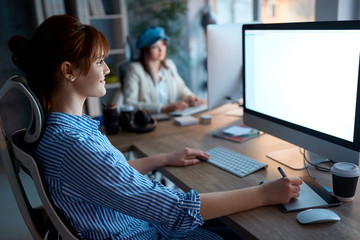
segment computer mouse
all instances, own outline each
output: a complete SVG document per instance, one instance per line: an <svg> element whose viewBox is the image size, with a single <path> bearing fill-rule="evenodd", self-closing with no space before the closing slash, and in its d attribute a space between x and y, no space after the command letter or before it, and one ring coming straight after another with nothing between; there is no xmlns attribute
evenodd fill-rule
<svg viewBox="0 0 360 240"><path fill-rule="evenodd" d="M308 209L298 213L296 217L298 221L302 224L322 223L327 222L332 222L339 221L340 217L334 212L328 209Z"/></svg>

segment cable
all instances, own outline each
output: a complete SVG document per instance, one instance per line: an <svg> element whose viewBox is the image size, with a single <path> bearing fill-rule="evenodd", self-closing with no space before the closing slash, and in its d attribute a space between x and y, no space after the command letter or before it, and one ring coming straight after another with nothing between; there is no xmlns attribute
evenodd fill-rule
<svg viewBox="0 0 360 240"><path fill-rule="evenodd" d="M310 176L306 163L306 162L312 166L314 166L317 170L325 172L330 172L330 169L332 168L326 167L321 166L321 164L333 163L335 162L329 159L319 163L315 164L311 163L307 158L306 155L306 151L304 148L302 152L300 148L299 150L300 152L303 156L305 168L309 176Z"/></svg>
<svg viewBox="0 0 360 240"><path fill-rule="evenodd" d="M229 96L226 96L225 99L230 101L230 103L235 103L239 105L239 107L242 107L244 105L241 103L239 102L241 101L235 100Z"/></svg>
<svg viewBox="0 0 360 240"><path fill-rule="evenodd" d="M307 164L306 163L305 148L304 150L303 148L304 152L301 151L302 148L299 147L299 151L301 155L303 155L304 166L306 171L309 177L310 176L311 177L310 173L309 173Z"/></svg>

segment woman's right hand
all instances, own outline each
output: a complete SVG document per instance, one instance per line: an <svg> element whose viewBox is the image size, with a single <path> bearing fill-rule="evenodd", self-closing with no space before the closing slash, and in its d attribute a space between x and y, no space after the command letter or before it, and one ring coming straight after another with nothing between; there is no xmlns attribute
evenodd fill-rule
<svg viewBox="0 0 360 240"><path fill-rule="evenodd" d="M264 200L263 205L271 205L283 203L287 203L292 198L297 198L299 197L300 185L302 184L302 180L298 178L290 177L283 177L285 178L281 178L266 182L260 186L262 195L262 199Z"/></svg>
<svg viewBox="0 0 360 240"><path fill-rule="evenodd" d="M183 101L179 101L181 102L176 102L162 107L161 110L162 112L167 113L171 112L185 109L190 106L185 102Z"/></svg>

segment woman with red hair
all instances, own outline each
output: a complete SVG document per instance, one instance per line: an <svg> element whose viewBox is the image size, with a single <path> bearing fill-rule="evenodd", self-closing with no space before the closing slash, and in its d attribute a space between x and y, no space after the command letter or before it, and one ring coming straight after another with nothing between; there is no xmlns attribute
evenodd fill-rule
<svg viewBox="0 0 360 240"><path fill-rule="evenodd" d="M159 154L150 157L127 161L122 153L111 144L105 135L99 131L99 122L82 113L86 97L101 97L106 93L105 77L110 71L104 60L109 52L109 44L104 35L92 26L84 25L75 17L61 15L48 18L39 26L30 40L18 36L9 39L9 47L13 54L13 62L26 73L29 86L34 91L41 102L45 114L45 126L42 137L35 147L34 152L39 161L53 201L73 227L81 239L221 239L219 235L200 227L206 219L211 219L264 205L284 203L299 195L300 179L287 177L267 182L259 186L218 193L198 193L194 190L185 193L165 187L160 182L148 180L143 174L163 166L185 166L199 163L198 158L207 159L209 154L197 149L184 148L175 152ZM237 239L233 234L230 239Z"/></svg>

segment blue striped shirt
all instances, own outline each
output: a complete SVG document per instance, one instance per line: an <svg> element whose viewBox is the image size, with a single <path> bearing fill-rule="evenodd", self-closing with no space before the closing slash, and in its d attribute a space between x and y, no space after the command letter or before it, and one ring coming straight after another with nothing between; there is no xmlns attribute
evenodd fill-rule
<svg viewBox="0 0 360 240"><path fill-rule="evenodd" d="M78 116L62 113L50 113L46 119L45 131L41 140L36 148L35 153L39 159L52 197L55 203L63 213L81 238L88 239L222 239L216 235L198 227L204 223L200 213L200 198L197 192L192 190L187 193L182 193L166 187L156 181L151 181L130 166L121 152L117 150L99 130L99 122L86 115Z"/></svg>

